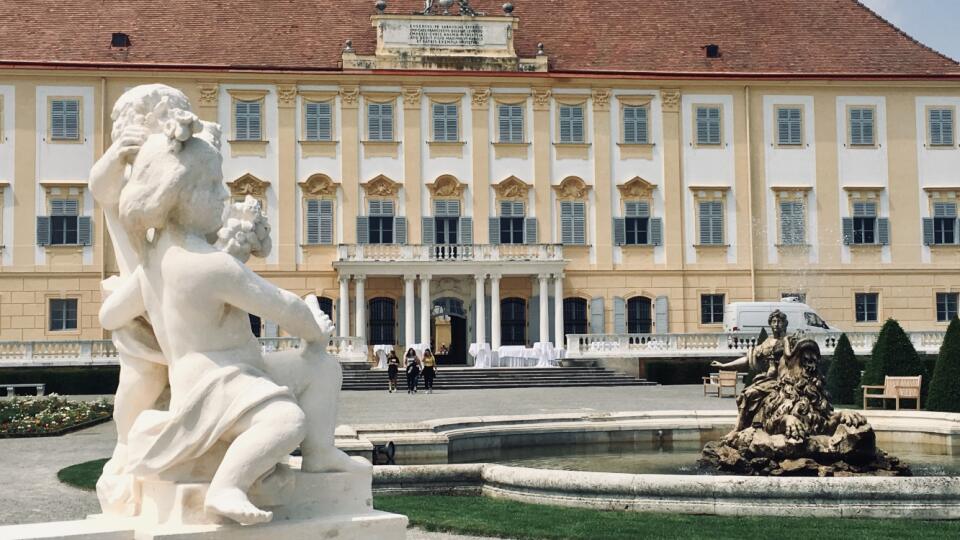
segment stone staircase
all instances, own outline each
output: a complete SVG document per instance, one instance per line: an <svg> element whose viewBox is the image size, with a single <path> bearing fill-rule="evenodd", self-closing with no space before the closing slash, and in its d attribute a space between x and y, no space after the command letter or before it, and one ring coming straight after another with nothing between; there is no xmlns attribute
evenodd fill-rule
<svg viewBox="0 0 960 540"><path fill-rule="evenodd" d="M601 367L525 368L502 368L480 369L457 367L440 367L434 384L436 390L497 388L557 387L610 386L650 386L658 384L643 379L639 379ZM344 370L342 390L386 390L388 378L385 370ZM405 377L402 369L398 376L398 387L405 389ZM418 387L423 388L422 378Z"/></svg>

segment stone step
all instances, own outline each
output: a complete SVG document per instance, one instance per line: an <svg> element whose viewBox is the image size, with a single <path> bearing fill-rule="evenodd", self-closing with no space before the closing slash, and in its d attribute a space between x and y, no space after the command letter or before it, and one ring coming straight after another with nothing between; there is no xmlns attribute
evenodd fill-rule
<svg viewBox="0 0 960 540"><path fill-rule="evenodd" d="M658 384L622 374L602 367L537 368L504 368L478 369L467 367L439 367L434 386L437 390L505 388L546 387L624 386L648 386ZM387 385L387 376L384 370L366 370L360 371L344 372L343 390L370 390L383 391ZM401 388L405 387L405 375L401 372L398 378L398 383Z"/></svg>

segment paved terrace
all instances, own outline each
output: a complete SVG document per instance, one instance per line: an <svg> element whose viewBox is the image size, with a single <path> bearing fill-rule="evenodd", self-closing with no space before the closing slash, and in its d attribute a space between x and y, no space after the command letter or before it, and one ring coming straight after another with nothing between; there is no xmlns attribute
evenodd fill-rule
<svg viewBox="0 0 960 540"><path fill-rule="evenodd" d="M680 386L553 388L535 389L494 389L439 391L433 394L414 394L364 391L341 393L339 424L410 422L451 417L596 411L597 412L693 409L735 409L734 399L728 398L704 397L700 385ZM115 425L111 422L60 437L40 438L0 439L0 477L7 489L0 490L0 524L8 524L77 519L100 511L94 494L61 484L56 477L56 471L71 464L109 456L115 443ZM435 538L429 535L419 538Z"/></svg>

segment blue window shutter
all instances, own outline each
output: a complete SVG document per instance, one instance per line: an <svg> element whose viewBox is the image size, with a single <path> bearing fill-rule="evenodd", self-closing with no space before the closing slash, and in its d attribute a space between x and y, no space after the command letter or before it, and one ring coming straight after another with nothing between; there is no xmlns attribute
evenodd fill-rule
<svg viewBox="0 0 960 540"><path fill-rule="evenodd" d="M367 109L368 140L374 141L377 140L381 140L380 117L380 106L377 104L368 104Z"/></svg>
<svg viewBox="0 0 960 540"><path fill-rule="evenodd" d="M582 142L585 140L584 135L584 111L583 107L577 106L572 109L572 137L574 142Z"/></svg>
<svg viewBox="0 0 960 540"><path fill-rule="evenodd" d="M604 308L604 297L596 297L591 299L590 308L590 332L594 334L601 334L605 333Z"/></svg>
<svg viewBox="0 0 960 540"><path fill-rule="evenodd" d="M406 336L405 329L405 296L401 295L401 297L397 303L396 314L397 325L394 332L394 340L396 344L404 343L404 351L414 344L410 343L405 343Z"/></svg>
<svg viewBox="0 0 960 540"><path fill-rule="evenodd" d="M566 244L573 244L573 220L574 222L573 213L572 202L566 201L561 201L561 213L560 217L561 221L561 243Z"/></svg>
<svg viewBox="0 0 960 540"><path fill-rule="evenodd" d="M888 218L877 218L877 235L878 243L882 245L889 245L889 238L890 234L889 227L889 222Z"/></svg>
<svg viewBox="0 0 960 540"><path fill-rule="evenodd" d="M538 244L538 227L536 218L529 217L524 219L524 238L525 244Z"/></svg>
<svg viewBox="0 0 960 540"><path fill-rule="evenodd" d="M585 214L585 203L581 202L573 202L573 216L574 220L573 225L573 243L580 245L586 245Z"/></svg>
<svg viewBox="0 0 960 540"><path fill-rule="evenodd" d="M624 334L627 332L626 321L626 303L623 297L614 297L613 301L614 309L614 334Z"/></svg>
<svg viewBox="0 0 960 540"><path fill-rule="evenodd" d="M489 217L489 244L496 245L500 244L500 217Z"/></svg>
<svg viewBox="0 0 960 540"><path fill-rule="evenodd" d="M319 200L319 243L327 245L333 244L333 214L334 202L331 200Z"/></svg>
<svg viewBox="0 0 960 540"><path fill-rule="evenodd" d="M929 246L934 244L934 222L933 218L922 218L923 244Z"/></svg>
<svg viewBox="0 0 960 540"><path fill-rule="evenodd" d="M559 129L560 142L572 142L572 128L571 111L570 107L564 106L560 106L559 111L559 120L560 124Z"/></svg>
<svg viewBox="0 0 960 540"><path fill-rule="evenodd" d="M72 199L53 199L51 202L51 215L60 216L75 216L79 215L79 201Z"/></svg>
<svg viewBox="0 0 960 540"><path fill-rule="evenodd" d="M50 237L51 233L50 220L49 216L37 216L36 227L36 242L38 246L45 246L50 244Z"/></svg>
<svg viewBox="0 0 960 540"><path fill-rule="evenodd" d="M304 107L305 111L304 116L304 134L306 140L319 140L319 108L317 103L305 103Z"/></svg>
<svg viewBox="0 0 960 540"><path fill-rule="evenodd" d="M307 200L306 211L306 244L319 244L320 232L319 200L313 199Z"/></svg>
<svg viewBox="0 0 960 540"><path fill-rule="evenodd" d="M528 323L528 330L527 335L530 342L535 343L543 340L539 334L540 324L539 325L540 317L539 306L540 308L539 296L532 296L527 304L530 315Z"/></svg>
<svg viewBox="0 0 960 540"><path fill-rule="evenodd" d="M439 141L446 141L446 135L445 106L441 104L434 104L432 108L433 110L433 118L434 140Z"/></svg>
<svg viewBox="0 0 960 540"><path fill-rule="evenodd" d="M393 127L393 104L382 104L380 108L381 114L381 134L382 140L387 140L389 141L394 140Z"/></svg>
<svg viewBox="0 0 960 540"><path fill-rule="evenodd" d="M433 217L422 217L422 236L421 243L425 245L431 245L435 243L435 223Z"/></svg>
<svg viewBox="0 0 960 540"><path fill-rule="evenodd" d="M449 142L454 142L458 140L458 106L455 104L450 104L446 106L446 140Z"/></svg>
<svg viewBox="0 0 960 540"><path fill-rule="evenodd" d="M874 144L874 111L871 109L864 109L861 114L862 118L862 126L863 144L872 145Z"/></svg>
<svg viewBox="0 0 960 540"><path fill-rule="evenodd" d="M523 142L524 138L523 121L523 107L516 105L511 107L511 119L510 134L512 142Z"/></svg>
<svg viewBox="0 0 960 540"><path fill-rule="evenodd" d="M621 246L626 244L626 231L625 218L615 218L613 220L613 242L615 246Z"/></svg>
<svg viewBox="0 0 960 540"><path fill-rule="evenodd" d="M473 230L472 219L471 217L461 217L459 220L459 236L460 244L469 245L473 244L473 238L472 234Z"/></svg>
<svg viewBox="0 0 960 540"><path fill-rule="evenodd" d="M636 108L634 107L625 107L623 110L623 136L624 142L629 144L638 142L637 131L637 125L635 112Z"/></svg>
<svg viewBox="0 0 960 540"><path fill-rule="evenodd" d="M708 138L707 109L705 108L696 108L696 138L698 144L707 144Z"/></svg>
<svg viewBox="0 0 960 540"><path fill-rule="evenodd" d="M853 222L853 218L846 217L842 219L842 240L844 245L851 245L853 242L853 233L854 229Z"/></svg>
<svg viewBox="0 0 960 540"><path fill-rule="evenodd" d="M92 244L92 222L90 216L81 216L77 218L78 234L78 244L85 246L88 246Z"/></svg>
<svg viewBox="0 0 960 540"><path fill-rule="evenodd" d="M662 295L656 297L654 306L655 320L655 332L659 334L669 333L669 321L668 296Z"/></svg>
<svg viewBox="0 0 960 540"><path fill-rule="evenodd" d="M357 216L357 244L367 244L369 240L369 225L367 216Z"/></svg>
<svg viewBox="0 0 960 540"><path fill-rule="evenodd" d="M407 222L405 217L396 216L394 219L395 243L402 245L407 244Z"/></svg>
<svg viewBox="0 0 960 540"><path fill-rule="evenodd" d="M50 129L52 139L61 139L65 138L65 102L62 100L53 100L51 103L51 110L50 114L51 118L51 125Z"/></svg>
<svg viewBox="0 0 960 540"><path fill-rule="evenodd" d="M662 220L661 218L650 218L650 244L657 246L662 245L663 241Z"/></svg>

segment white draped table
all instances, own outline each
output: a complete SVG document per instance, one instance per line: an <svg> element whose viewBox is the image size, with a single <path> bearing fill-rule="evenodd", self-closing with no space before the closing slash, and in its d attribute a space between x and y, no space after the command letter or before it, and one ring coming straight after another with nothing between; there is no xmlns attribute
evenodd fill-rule
<svg viewBox="0 0 960 540"><path fill-rule="evenodd" d="M468 353L475 359L473 368L483 369L493 367L492 364L496 362L496 353L492 351L490 345L486 343L479 344L477 343L473 343L469 346Z"/></svg>
<svg viewBox="0 0 960 540"><path fill-rule="evenodd" d="M373 345L373 351L374 355L378 360L377 366L373 369L387 369L387 357L390 352L394 350L394 345L389 345L381 344L379 345Z"/></svg>

